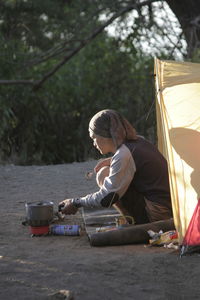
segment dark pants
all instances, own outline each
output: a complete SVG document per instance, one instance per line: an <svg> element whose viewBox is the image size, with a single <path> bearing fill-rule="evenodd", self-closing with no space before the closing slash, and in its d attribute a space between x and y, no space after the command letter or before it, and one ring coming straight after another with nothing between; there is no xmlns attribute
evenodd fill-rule
<svg viewBox="0 0 200 300"><path fill-rule="evenodd" d="M116 204L118 208L124 215L128 215L133 217L135 222L135 224L143 224L156 221L169 219L172 218L172 210L158 203L153 202L147 199L141 194L137 192L131 188L129 188L125 194Z"/></svg>

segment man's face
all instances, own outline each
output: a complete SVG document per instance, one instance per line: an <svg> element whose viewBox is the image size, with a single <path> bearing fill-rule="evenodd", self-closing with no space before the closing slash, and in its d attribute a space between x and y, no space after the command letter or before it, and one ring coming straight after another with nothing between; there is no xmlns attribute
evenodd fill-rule
<svg viewBox="0 0 200 300"><path fill-rule="evenodd" d="M110 152L112 152L113 148L112 150L113 144L112 139L103 137L96 135L90 130L89 129L89 134L91 139L93 140L93 144L96 149L102 154L106 154ZM111 146L112 144L112 148Z"/></svg>

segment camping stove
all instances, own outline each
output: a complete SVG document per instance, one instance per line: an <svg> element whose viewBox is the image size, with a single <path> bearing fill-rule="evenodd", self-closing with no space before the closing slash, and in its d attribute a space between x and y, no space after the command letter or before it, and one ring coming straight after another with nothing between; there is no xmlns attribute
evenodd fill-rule
<svg viewBox="0 0 200 300"><path fill-rule="evenodd" d="M40 226L36 227L32 226L29 226L30 232L32 237L35 236L45 236L49 234L49 229L50 231L49 225L47 226Z"/></svg>
<svg viewBox="0 0 200 300"><path fill-rule="evenodd" d="M53 212L53 202L34 202L32 203L27 203L25 204L26 210L26 217L28 225L30 230L31 236L41 236L48 235L50 230L49 226L50 224L53 220L54 213Z"/></svg>

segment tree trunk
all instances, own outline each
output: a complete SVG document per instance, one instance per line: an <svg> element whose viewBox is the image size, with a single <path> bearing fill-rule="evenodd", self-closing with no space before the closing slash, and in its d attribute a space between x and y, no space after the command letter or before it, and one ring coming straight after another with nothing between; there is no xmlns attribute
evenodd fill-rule
<svg viewBox="0 0 200 300"><path fill-rule="evenodd" d="M179 21L186 39L188 50L187 48L188 58L189 58L193 57L192 56L199 47L200 49L200 1L196 0L166 0L166 1L171 9L174 13Z"/></svg>

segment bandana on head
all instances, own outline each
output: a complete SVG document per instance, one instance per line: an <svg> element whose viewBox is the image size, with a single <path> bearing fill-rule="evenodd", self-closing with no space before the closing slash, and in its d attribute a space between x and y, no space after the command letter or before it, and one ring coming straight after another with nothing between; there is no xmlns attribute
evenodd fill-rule
<svg viewBox="0 0 200 300"><path fill-rule="evenodd" d="M117 147L118 147L124 142L127 140L133 140L137 139L136 131L133 127L128 121L128 120L123 117L117 112L113 110L107 109L108 110L103 110L99 112L93 116L89 123L89 130L90 130L95 134L104 137L108 138L112 138L116 146Z"/></svg>

